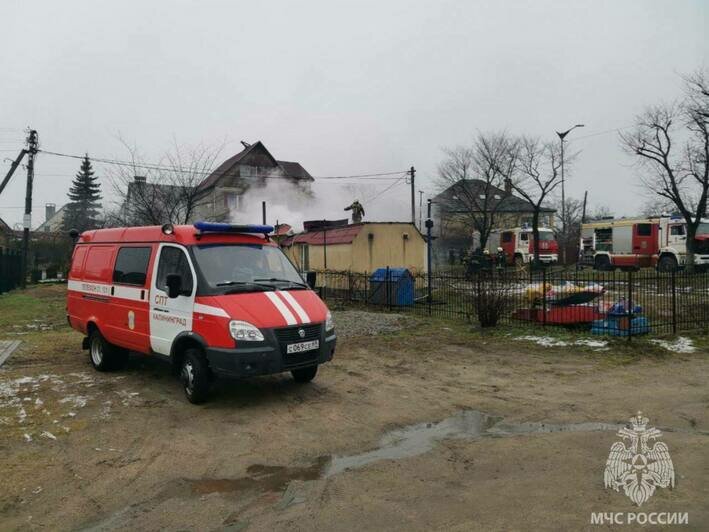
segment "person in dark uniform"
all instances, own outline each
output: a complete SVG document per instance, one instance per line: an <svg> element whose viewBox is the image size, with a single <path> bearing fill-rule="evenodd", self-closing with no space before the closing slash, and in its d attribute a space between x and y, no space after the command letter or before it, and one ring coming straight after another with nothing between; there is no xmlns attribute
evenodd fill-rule
<svg viewBox="0 0 709 532"><path fill-rule="evenodd" d="M344 209L345 211L350 210L352 211L352 223L360 223L365 213L363 206L359 202L357 199L352 204Z"/></svg>

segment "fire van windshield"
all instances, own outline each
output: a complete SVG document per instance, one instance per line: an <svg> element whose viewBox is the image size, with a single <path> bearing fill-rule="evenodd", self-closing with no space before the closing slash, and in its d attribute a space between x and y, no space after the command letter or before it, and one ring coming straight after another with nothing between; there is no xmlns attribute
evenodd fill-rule
<svg viewBox="0 0 709 532"><path fill-rule="evenodd" d="M210 291L221 293L232 293L253 291L303 289L307 288L298 272L279 248L253 244L210 244L192 246L192 251L197 266Z"/></svg>

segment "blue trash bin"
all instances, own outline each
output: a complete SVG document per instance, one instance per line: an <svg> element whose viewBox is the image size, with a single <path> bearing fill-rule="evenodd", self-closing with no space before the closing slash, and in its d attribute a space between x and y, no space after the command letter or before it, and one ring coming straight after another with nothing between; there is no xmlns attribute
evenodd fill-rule
<svg viewBox="0 0 709 532"><path fill-rule="evenodd" d="M414 280L409 270L405 268L378 268L370 277L370 285L369 302L376 304L389 304L393 306L408 306L414 304Z"/></svg>

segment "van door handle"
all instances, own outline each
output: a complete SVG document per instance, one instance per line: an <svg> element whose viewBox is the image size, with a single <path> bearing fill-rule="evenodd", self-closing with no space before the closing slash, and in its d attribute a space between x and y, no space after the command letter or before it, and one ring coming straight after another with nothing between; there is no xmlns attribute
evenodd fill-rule
<svg viewBox="0 0 709 532"><path fill-rule="evenodd" d="M153 310L166 313L170 313L171 312L167 309L158 308L154 308Z"/></svg>

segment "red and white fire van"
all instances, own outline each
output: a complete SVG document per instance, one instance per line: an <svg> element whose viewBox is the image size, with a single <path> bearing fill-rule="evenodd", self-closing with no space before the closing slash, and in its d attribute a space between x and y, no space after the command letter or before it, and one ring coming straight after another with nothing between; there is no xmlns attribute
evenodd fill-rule
<svg viewBox="0 0 709 532"><path fill-rule="evenodd" d="M534 243L532 227L526 224L521 227L503 230L499 229L491 231L488 240L487 248L491 254L497 253L498 248L502 248L507 264L513 264L518 265L530 263L534 257ZM553 264L558 262L558 245L553 230L545 227L539 227L539 259L541 263Z"/></svg>
<svg viewBox="0 0 709 532"><path fill-rule="evenodd" d="M630 269L638 269L644 267L655 267L661 271L673 271L685 265L687 254L687 233L685 220L677 216L663 216L654 218L626 219L605 219L581 225L579 260L582 265L591 265L597 270ZM695 265L702 267L709 267L709 221L701 220L694 241Z"/></svg>
<svg viewBox="0 0 709 532"><path fill-rule="evenodd" d="M75 243L68 280L67 314L70 326L86 335L83 347L89 350L91 363L100 371L115 369L124 364L130 351L161 357L171 362L181 378L187 398L194 404L205 400L213 375L244 377L290 371L297 382L308 382L315 377L318 365L331 360L335 351L336 339L331 315L323 301L304 282L297 270L268 235L272 227L197 222L193 225L104 229L84 232Z"/></svg>

